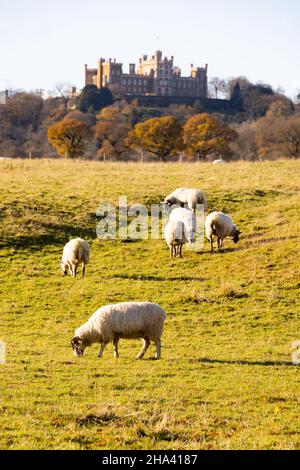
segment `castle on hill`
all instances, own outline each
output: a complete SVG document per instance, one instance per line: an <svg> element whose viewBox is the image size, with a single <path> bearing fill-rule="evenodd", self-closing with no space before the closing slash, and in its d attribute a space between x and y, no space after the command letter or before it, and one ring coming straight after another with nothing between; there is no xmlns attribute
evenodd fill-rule
<svg viewBox="0 0 300 470"><path fill-rule="evenodd" d="M98 61L97 68L89 68L85 64L85 85L96 85L99 89L103 87L109 87L114 94L126 97L130 95L146 96L167 97L198 98L207 99L207 64L203 67L195 67L191 64L190 76L182 76L180 67L174 66L174 57L168 58L163 56L161 51L157 50L151 57L144 55L139 59L138 67L133 63L129 64L129 73L123 73L123 64L113 59L106 60L101 57Z"/></svg>

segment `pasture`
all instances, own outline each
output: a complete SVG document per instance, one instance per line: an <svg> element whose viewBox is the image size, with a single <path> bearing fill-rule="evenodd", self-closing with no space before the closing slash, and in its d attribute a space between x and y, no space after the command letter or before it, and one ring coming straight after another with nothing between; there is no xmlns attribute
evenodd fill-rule
<svg viewBox="0 0 300 470"><path fill-rule="evenodd" d="M299 278L300 223L299 219L300 161L284 161L257 163L230 163L218 166L207 164L137 164L42 160L0 161L0 339L7 344L6 365L0 365L0 449L300 449L300 368L291 363L291 343L300 339ZM201 252L183 250L183 258L170 259L165 240L119 241L96 240L96 209L101 202L117 203L120 195L126 195L129 203L156 204L175 187L199 187L206 192L209 211L222 210L230 214L243 233L238 245L225 240L223 253L211 255L207 240ZM74 329L84 323L96 309L104 304L135 300L157 302L168 312L162 339L162 360L148 361L155 349L152 344L142 361L133 359L140 348L140 341L119 340L120 359L114 359L112 343L107 346L101 360L97 359L98 345L87 348L83 357L74 357L70 345ZM61 277L59 265L64 244L71 238L81 236L91 243L91 259L84 278Z"/></svg>

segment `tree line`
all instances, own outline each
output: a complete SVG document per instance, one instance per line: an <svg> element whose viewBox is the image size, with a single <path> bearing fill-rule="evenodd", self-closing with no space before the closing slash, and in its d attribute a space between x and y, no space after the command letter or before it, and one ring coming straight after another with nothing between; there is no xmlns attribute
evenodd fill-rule
<svg viewBox="0 0 300 470"><path fill-rule="evenodd" d="M111 91L105 87L99 90L93 85L86 86L70 107L69 95L63 85L58 86L58 96L44 99L38 94L22 92L12 93L5 105L0 105L0 156L15 157L56 157L96 159L129 160L146 159L166 161L179 157L188 160L206 160L221 155L225 159L260 160L282 158L298 158L300 154L300 109L299 100L294 103L285 96L281 90L274 91L269 85L259 83L254 85L242 76L231 80L212 79L209 86L217 98L219 93L231 99L235 112L225 113L206 113L201 103L196 101L193 106L181 105L171 105L167 108L155 108L139 106L138 102L129 103L112 95Z"/></svg>

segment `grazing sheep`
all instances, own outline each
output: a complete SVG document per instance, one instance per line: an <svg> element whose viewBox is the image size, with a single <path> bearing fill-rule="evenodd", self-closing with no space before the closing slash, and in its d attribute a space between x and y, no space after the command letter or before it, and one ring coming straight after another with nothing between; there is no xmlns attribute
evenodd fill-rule
<svg viewBox="0 0 300 470"><path fill-rule="evenodd" d="M77 270L79 263L82 263L82 278L85 274L85 267L89 260L90 248L88 244L85 240L80 238L76 238L69 241L64 247L63 252L61 263L61 267L63 275L67 274L68 267L70 272L73 277L76 277Z"/></svg>
<svg viewBox="0 0 300 470"><path fill-rule="evenodd" d="M221 158L219 159L217 159L212 162L214 165L217 164L224 164L225 163L223 159Z"/></svg>
<svg viewBox="0 0 300 470"><path fill-rule="evenodd" d="M206 210L206 198L204 192L200 190L194 189L182 188L178 188L166 197L163 202L170 206L176 204L183 206L186 203L191 210L195 211L197 204L204 204L204 213Z"/></svg>
<svg viewBox="0 0 300 470"><path fill-rule="evenodd" d="M156 346L156 359L159 359L161 354L161 336L163 329L166 313L159 305L148 302L127 302L116 304L103 306L92 315L89 320L75 331L75 336L71 342L75 357L83 355L84 349L97 341L101 346L98 357L102 356L105 346L111 341L113 341L114 349L114 356L119 358L118 347L118 342L120 338L129 339L143 338L143 346L136 358L139 359L143 357L152 340Z"/></svg>
<svg viewBox="0 0 300 470"><path fill-rule="evenodd" d="M183 232L186 239L188 243L195 243L196 221L196 217L192 210L181 207L172 210L169 217L169 222L175 221L183 223L184 228Z"/></svg>
<svg viewBox="0 0 300 470"><path fill-rule="evenodd" d="M230 217L224 213L215 211L211 213L206 217L205 224L206 237L211 244L211 252L214 253L213 242L213 235L217 237L218 247L219 252L224 238L228 237L232 238L236 244L239 240L239 234L241 233L233 223Z"/></svg>
<svg viewBox="0 0 300 470"><path fill-rule="evenodd" d="M166 242L170 249L170 258L175 257L179 253L180 257L182 257L182 245L188 241L185 235L184 223L178 220L169 220L165 228L164 233Z"/></svg>

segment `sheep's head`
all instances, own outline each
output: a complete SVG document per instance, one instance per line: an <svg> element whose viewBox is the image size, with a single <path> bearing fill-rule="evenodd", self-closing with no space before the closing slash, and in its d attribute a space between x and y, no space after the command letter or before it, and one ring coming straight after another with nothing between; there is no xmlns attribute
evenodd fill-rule
<svg viewBox="0 0 300 470"><path fill-rule="evenodd" d="M235 229L233 233L233 239L234 243L237 243L239 240L239 236L241 232L241 231L236 228Z"/></svg>
<svg viewBox="0 0 300 470"><path fill-rule="evenodd" d="M73 350L74 356L82 356L85 349L86 345L82 338L81 339L78 335L71 340L71 345Z"/></svg>
<svg viewBox="0 0 300 470"><path fill-rule="evenodd" d="M170 209L171 209L172 203L170 200L164 199L164 200L160 202L160 207L161 205L162 210L169 213Z"/></svg>
<svg viewBox="0 0 300 470"><path fill-rule="evenodd" d="M61 269L63 277L65 275L67 275L67 266L62 260L61 262Z"/></svg>
<svg viewBox="0 0 300 470"><path fill-rule="evenodd" d="M195 239L196 235L194 228L192 226L188 226L184 225L184 234L186 239L189 244L191 244L195 243L196 237Z"/></svg>

